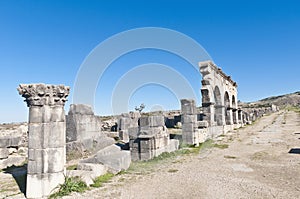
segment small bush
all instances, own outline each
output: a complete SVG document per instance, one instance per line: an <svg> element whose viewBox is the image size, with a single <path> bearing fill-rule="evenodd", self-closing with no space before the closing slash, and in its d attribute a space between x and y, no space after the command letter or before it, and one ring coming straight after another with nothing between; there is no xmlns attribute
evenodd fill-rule
<svg viewBox="0 0 300 199"><path fill-rule="evenodd" d="M78 177L65 177L65 181L64 184L59 185L59 189L57 193L51 194L49 198L56 198L69 195L70 193L75 192L79 192L81 193L88 189L88 187L85 182L84 182Z"/></svg>
<svg viewBox="0 0 300 199"><path fill-rule="evenodd" d="M114 175L115 174L109 173L107 173L94 179L94 184L91 185L91 187L101 187L103 183L107 183L110 179L111 180Z"/></svg>

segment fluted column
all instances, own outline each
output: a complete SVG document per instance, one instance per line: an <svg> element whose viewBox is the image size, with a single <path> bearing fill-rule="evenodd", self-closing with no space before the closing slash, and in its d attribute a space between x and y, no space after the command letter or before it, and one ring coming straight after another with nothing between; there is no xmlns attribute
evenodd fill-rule
<svg viewBox="0 0 300 199"><path fill-rule="evenodd" d="M27 180L26 194L27 198L41 198L46 197L60 184L64 182L66 155L65 145L66 129L64 106L66 99L69 94L70 87L62 85L30 84L20 84L18 90L20 95L25 98L26 103L29 108L29 121L28 128L29 132L28 141L28 157Z"/></svg>

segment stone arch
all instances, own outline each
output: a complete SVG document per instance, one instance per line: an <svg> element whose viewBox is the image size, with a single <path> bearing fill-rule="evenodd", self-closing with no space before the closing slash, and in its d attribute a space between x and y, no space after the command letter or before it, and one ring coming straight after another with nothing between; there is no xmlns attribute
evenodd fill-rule
<svg viewBox="0 0 300 199"><path fill-rule="evenodd" d="M230 104L230 100L229 95L227 91L225 91L224 97L225 113L225 121L226 125L230 125L231 123L231 114L230 110L231 110Z"/></svg>
<svg viewBox="0 0 300 199"><path fill-rule="evenodd" d="M218 86L215 86L214 91L214 97L215 107L214 122L219 126L223 125L223 121L222 106L223 108L222 104L222 101L221 94L220 90Z"/></svg>
<svg viewBox="0 0 300 199"><path fill-rule="evenodd" d="M236 99L235 95L232 95L232 101L233 115L233 123L236 124L238 123L238 115L237 106Z"/></svg>

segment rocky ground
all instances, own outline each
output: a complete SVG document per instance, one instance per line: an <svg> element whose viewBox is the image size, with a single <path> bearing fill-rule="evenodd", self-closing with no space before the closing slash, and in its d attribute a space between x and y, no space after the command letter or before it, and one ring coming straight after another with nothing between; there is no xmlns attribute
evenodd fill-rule
<svg viewBox="0 0 300 199"><path fill-rule="evenodd" d="M224 136L219 137L217 142L221 148L215 147L209 147L203 150L198 154L184 155L160 161L139 164L135 164L127 173L115 176L111 181L100 188L91 190L81 194L75 193L70 196L64 197L64 199L77 198L171 198L203 198L207 199L224 198L299 198L300 194L300 115L291 111L281 111L262 118L258 121L244 128L236 130ZM14 180L9 173L0 172L0 177L1 181L0 188L0 198L8 196L7 198L25 198L21 193L12 197L12 191L8 193L8 189L17 191L18 187Z"/></svg>

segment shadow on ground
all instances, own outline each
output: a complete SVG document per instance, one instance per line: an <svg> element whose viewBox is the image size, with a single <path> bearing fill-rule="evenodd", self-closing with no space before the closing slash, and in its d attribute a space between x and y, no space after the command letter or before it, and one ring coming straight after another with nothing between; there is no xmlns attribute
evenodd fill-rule
<svg viewBox="0 0 300 199"><path fill-rule="evenodd" d="M291 150L287 153L296 154L300 154L300 148L294 148L290 149Z"/></svg>
<svg viewBox="0 0 300 199"><path fill-rule="evenodd" d="M26 164L22 166L14 166L14 165L5 169L3 169L4 173L7 173L12 175L18 185L19 188L22 193L24 193L25 196L26 194L26 187L27 169L27 164Z"/></svg>

